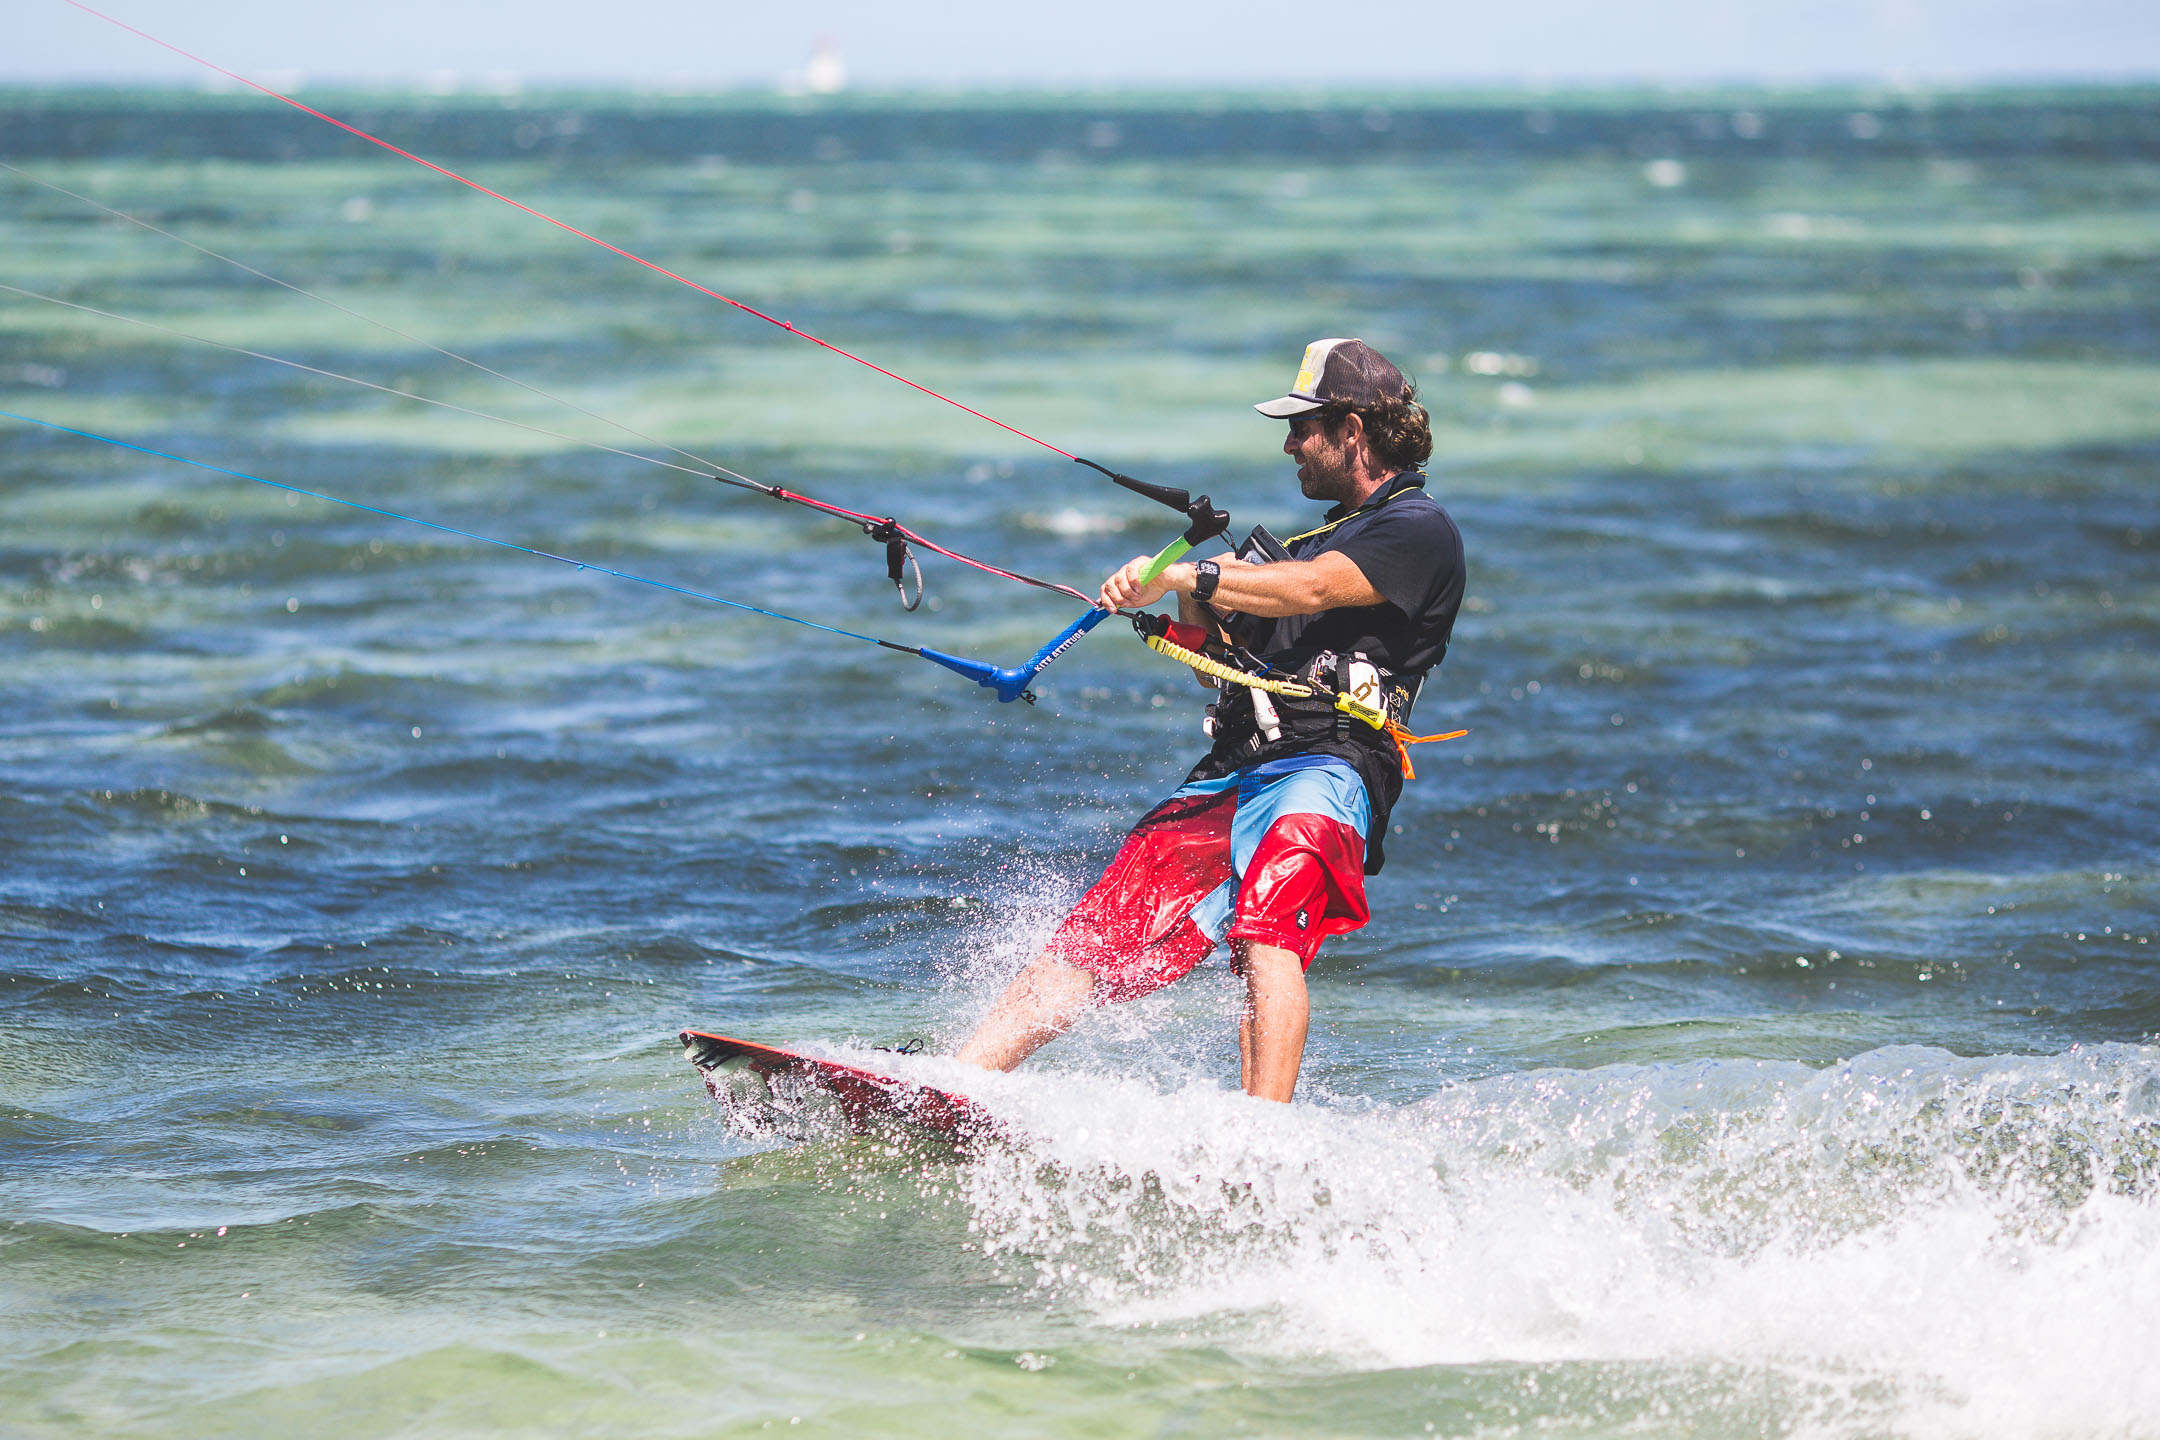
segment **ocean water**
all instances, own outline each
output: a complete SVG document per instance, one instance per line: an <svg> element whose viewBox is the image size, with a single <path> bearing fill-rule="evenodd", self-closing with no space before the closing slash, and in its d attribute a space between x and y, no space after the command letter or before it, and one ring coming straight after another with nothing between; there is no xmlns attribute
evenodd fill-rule
<svg viewBox="0 0 2160 1440"><path fill-rule="evenodd" d="M2160 834L2160 508L2160 103L2147 91L1955 95L1781 94L694 101L598 95L438 101L311 95L416 150L1082 455L1215 498L1278 533L1310 513L1252 401L1276 394L1315 335L1363 334L1416 372L1437 421L1432 486L1467 535L1471 599L1418 720L1471 735L1418 753L1368 927L1322 953L1301 1103L1269 1108L1235 1093L1235 985L1218 961L1156 998L1096 1014L1012 1077L943 1059L1147 805L1197 756L1199 691L1111 624L1046 671L1030 709L898 654L10 419L0 425L0 1430L12 1435L1387 1435L2160 1436ZM1170 517L1077 466L309 119L243 98L84 91L0 96L0 400L0 409L898 641L1015 663L1071 617L1072 604L928 556L924 608L900 611L876 547L850 526L675 470L408 398L416 395L653 456L600 416L758 478L911 523L944 543L1081 586L1171 536ZM795 1145L728 1132L672 1038L686 1024L845 1055L922 1036L926 1054L878 1062L966 1090L1008 1120L1012 1142L969 1158L905 1136ZM573 402L521 390L32 181L72 190ZM205 339L368 380L394 395L213 347Z"/></svg>

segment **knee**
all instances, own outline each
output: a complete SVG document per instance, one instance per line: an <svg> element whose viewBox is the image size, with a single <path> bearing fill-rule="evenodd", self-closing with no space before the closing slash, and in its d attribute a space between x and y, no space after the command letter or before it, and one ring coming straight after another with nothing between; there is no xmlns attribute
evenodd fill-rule
<svg viewBox="0 0 2160 1440"><path fill-rule="evenodd" d="M1076 1014L1094 1001L1098 981L1092 973L1063 960L1045 954L1032 961L1021 977L1028 990L1044 1008L1067 1015Z"/></svg>
<svg viewBox="0 0 2160 1440"><path fill-rule="evenodd" d="M1273 987L1294 983L1302 984L1304 965L1297 953L1284 947L1257 942L1239 942L1233 951L1235 966L1253 987Z"/></svg>

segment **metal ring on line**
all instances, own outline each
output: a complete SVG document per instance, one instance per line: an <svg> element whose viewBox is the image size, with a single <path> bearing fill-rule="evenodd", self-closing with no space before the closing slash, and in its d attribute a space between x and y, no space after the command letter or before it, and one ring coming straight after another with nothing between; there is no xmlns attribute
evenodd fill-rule
<svg viewBox="0 0 2160 1440"><path fill-rule="evenodd" d="M909 600L905 576L894 581L904 611L912 613L918 608L923 599L924 585L920 568L911 547L904 552L904 564L907 570L912 572L914 584L914 598Z"/></svg>

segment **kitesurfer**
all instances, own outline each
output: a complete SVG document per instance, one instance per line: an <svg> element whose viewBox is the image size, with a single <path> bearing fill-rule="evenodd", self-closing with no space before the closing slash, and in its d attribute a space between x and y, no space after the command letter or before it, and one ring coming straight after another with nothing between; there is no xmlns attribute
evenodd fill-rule
<svg viewBox="0 0 2160 1440"><path fill-rule="evenodd" d="M1103 582L1100 605L1140 608L1177 593L1181 621L1236 644L1274 673L1311 684L1315 694L1299 698L1229 685L1211 711L1212 748L1180 788L1139 821L1106 870L960 1050L961 1060L1009 1071L1093 1005L1137 998L1185 976L1225 937L1247 989L1239 1030L1242 1087L1252 1095L1287 1102L1294 1092L1309 1023L1305 973L1325 938L1357 929L1369 919L1363 877L1381 869L1383 838L1404 770L1390 735L1333 704L1335 694L1382 695L1389 718L1404 720L1424 676L1444 658L1464 589L1463 547L1456 524L1423 487L1432 443L1428 416L1402 372L1361 339L1314 341L1288 394L1254 408L1289 425L1285 446L1306 498L1333 502L1320 525L1267 555L1267 541L1212 559L1174 563L1148 581L1149 556L1134 559Z"/></svg>

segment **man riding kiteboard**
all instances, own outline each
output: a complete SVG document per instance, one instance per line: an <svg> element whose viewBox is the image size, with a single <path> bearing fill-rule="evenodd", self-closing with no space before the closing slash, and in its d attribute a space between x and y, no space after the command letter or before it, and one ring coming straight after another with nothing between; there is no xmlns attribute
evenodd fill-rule
<svg viewBox="0 0 2160 1440"><path fill-rule="evenodd" d="M1203 627L1212 646L1288 683L1274 691L1229 683L1211 712L1212 749L1178 790L1140 819L1106 870L959 1051L960 1060L1009 1071L1093 1005L1134 999L1185 976L1225 937L1248 990L1239 1028L1242 1085L1249 1095L1288 1102L1296 1086L1309 1020L1304 974L1325 938L1360 928L1369 917L1362 878L1381 869L1388 817L1408 768L1401 727L1425 675L1443 660L1464 589L1462 537L1418 470L1432 452L1429 418L1400 370L1359 339L1325 339L1308 346L1290 394L1254 408L1290 424L1285 443L1306 498L1334 502L1319 526L1279 546L1259 531L1240 556L1171 564L1149 580L1150 557L1133 559L1102 584L1102 607L1144 607L1175 591L1183 627ZM1336 696L1356 696L1387 725L1361 719Z"/></svg>

